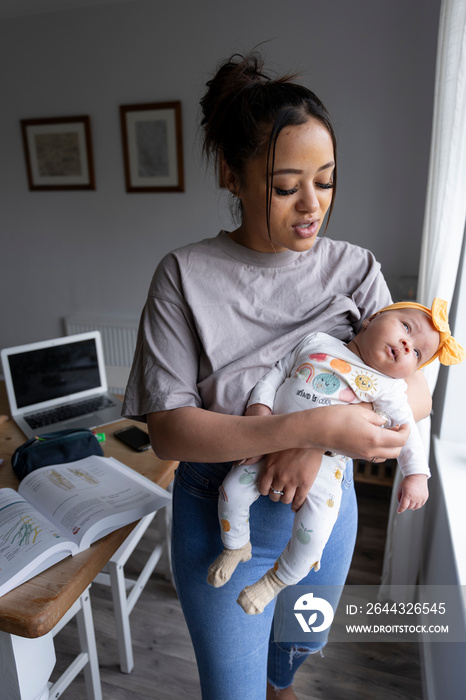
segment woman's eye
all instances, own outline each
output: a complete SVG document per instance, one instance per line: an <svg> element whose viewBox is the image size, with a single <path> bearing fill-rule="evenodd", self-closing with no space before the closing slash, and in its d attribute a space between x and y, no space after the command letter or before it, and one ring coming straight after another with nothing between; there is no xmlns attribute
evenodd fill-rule
<svg viewBox="0 0 466 700"><path fill-rule="evenodd" d="M296 193L298 188L296 187L287 190L276 187L275 188L275 193L280 196L288 196L293 194Z"/></svg>

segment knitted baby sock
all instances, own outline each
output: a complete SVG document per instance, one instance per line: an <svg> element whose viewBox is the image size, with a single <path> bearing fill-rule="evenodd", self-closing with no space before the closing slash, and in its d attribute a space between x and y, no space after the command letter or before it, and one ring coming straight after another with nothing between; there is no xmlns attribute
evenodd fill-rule
<svg viewBox="0 0 466 700"><path fill-rule="evenodd" d="M273 569L269 569L265 575L255 583L244 588L241 592L237 600L239 604L248 615L257 614L262 613L266 605L287 585L280 580Z"/></svg>
<svg viewBox="0 0 466 700"><path fill-rule="evenodd" d="M219 556L209 568L207 580L209 584L215 587L221 587L229 580L239 563L247 561L251 558L251 543L248 541L245 545L238 549L229 549L225 548Z"/></svg>

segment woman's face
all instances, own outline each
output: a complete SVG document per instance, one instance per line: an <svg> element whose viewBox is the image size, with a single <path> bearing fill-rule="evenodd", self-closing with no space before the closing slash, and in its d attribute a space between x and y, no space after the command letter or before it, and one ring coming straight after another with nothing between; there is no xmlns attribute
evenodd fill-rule
<svg viewBox="0 0 466 700"><path fill-rule="evenodd" d="M314 118L301 125L285 127L279 134L276 145L270 218L270 238L266 223L266 153L249 161L239 189L234 190L242 202L242 225L230 235L237 242L259 252L281 252L287 250L304 252L313 246L332 199L334 160L334 151L331 136L325 127ZM233 179L228 183L232 190Z"/></svg>

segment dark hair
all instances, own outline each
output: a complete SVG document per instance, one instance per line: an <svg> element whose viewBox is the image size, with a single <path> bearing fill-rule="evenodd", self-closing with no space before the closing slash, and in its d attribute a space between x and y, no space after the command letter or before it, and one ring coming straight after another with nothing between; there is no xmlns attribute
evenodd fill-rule
<svg viewBox="0 0 466 700"><path fill-rule="evenodd" d="M207 82L207 90L200 102L203 115L201 125L204 131L203 152L208 161L213 160L217 171L223 158L232 171L241 181L247 162L266 150L267 154L267 172L273 171L276 143L281 130L286 126L303 124L311 118L318 120L329 132L333 144L335 164L332 195L327 224L333 209L336 190L336 137L327 109L311 90L295 82L296 75L289 75L273 78L265 73L263 59L258 53L253 52L245 56L236 54L220 65L214 77ZM270 235L269 221L272 196L272 183L267 177L266 206L267 227Z"/></svg>

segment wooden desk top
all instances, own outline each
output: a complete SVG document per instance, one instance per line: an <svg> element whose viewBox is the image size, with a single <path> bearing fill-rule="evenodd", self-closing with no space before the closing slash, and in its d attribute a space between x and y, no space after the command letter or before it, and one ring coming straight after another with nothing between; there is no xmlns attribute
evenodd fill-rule
<svg viewBox="0 0 466 700"><path fill-rule="evenodd" d="M40 637L51 630L92 581L126 538L134 527L133 523L114 532L95 543L87 550L73 557L69 557L6 594L0 598L0 631L30 638ZM159 460L151 450L139 454L127 447L113 437L114 430L135 423L125 420L98 429L106 434L106 442L102 444L105 456L112 456L144 475L164 488L172 481L177 462ZM0 418L0 459L4 460L0 468L0 487L8 487L17 489L19 483L11 467L11 456L16 448L27 440L11 418L2 423ZM4 383L0 381L0 415L10 415Z"/></svg>

